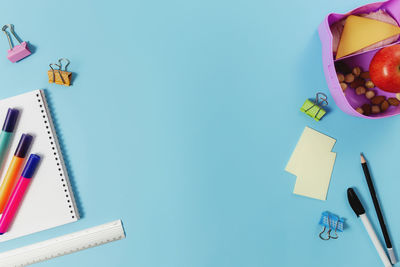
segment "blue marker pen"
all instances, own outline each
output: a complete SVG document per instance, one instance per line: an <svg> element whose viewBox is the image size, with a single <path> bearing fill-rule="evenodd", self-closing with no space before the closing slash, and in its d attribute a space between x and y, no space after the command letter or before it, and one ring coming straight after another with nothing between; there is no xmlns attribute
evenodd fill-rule
<svg viewBox="0 0 400 267"><path fill-rule="evenodd" d="M0 134L0 169L2 165L11 140L16 123L19 113L18 109L13 109L9 108L3 126L2 130Z"/></svg>

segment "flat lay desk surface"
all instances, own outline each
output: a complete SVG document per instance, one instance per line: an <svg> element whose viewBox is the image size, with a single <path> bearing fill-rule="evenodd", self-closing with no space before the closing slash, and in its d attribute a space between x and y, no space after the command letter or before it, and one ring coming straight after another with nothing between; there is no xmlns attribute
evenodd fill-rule
<svg viewBox="0 0 400 267"><path fill-rule="evenodd" d="M379 227L359 161L359 152L364 152L368 160L396 252L400 253L399 171L400 129L400 116L379 120L366 120L348 116L338 109L328 91L322 69L321 50L317 28L327 13L334 12L343 13L369 2L340 0L332 1L244 1L185 1L181 0L159 1L39 1L4 3L0 9L1 24L13 23L19 36L34 46L33 55L14 65L5 58L8 45L5 35L0 34L0 99L37 89L46 89L82 217L78 222L0 244L0 252L122 218L127 235L126 239L44 262L37 266L91 266L190 267L215 266L380 266L381 262L365 230L348 205L346 198L346 187L355 186L361 194L371 220L379 234ZM326 202L292 195L295 177L283 170L305 126L313 128L338 140L333 150L337 155ZM323 241L318 238L320 215L325 209L346 218L346 228L337 240ZM77 74L72 87L66 87L47 84L48 64L66 56L71 62L69 69ZM321 122L316 122L298 110L306 98L312 98L318 90L328 94L329 112Z"/></svg>

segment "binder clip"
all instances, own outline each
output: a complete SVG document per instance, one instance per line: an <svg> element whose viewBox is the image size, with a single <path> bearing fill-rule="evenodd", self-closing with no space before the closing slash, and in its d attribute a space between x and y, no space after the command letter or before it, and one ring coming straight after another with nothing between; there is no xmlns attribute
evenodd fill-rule
<svg viewBox="0 0 400 267"><path fill-rule="evenodd" d="M6 34L9 44L10 48L7 53L8 53L7 57L10 61L14 63L30 55L31 53L29 49L28 48L28 44L24 41L20 40L20 38L15 34L14 30L14 26L11 24L7 24L2 27L2 31ZM16 40L21 44L14 46L11 40L10 35L5 29L9 28L9 30Z"/></svg>
<svg viewBox="0 0 400 267"><path fill-rule="evenodd" d="M67 71L67 68L70 63L69 59L64 58L62 58L58 60L58 64L53 63L49 64L51 70L48 70L47 75L48 73L49 83L55 83L61 85L70 86L71 84L71 79L72 73ZM62 70L62 61L66 61L67 63L64 68L64 70ZM53 66L59 67L57 68L59 69L54 69Z"/></svg>
<svg viewBox="0 0 400 267"><path fill-rule="evenodd" d="M323 240L336 239L338 239L338 232L343 232L344 226L344 219L337 216L327 211L326 211L322 213L319 223L319 225L323 226L323 230L319 233L319 237ZM334 231L334 233L331 232Z"/></svg>
<svg viewBox="0 0 400 267"><path fill-rule="evenodd" d="M315 101L313 103L311 100L307 99L304 103L300 109L302 112L313 118L315 119L313 120L319 121L326 113L326 112L323 108L323 107L328 105L327 97L324 93L318 92L316 95Z"/></svg>

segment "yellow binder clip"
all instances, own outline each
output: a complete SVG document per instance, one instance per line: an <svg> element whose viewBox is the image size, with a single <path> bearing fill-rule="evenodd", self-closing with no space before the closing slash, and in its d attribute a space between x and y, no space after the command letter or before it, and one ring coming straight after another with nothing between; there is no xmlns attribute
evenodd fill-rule
<svg viewBox="0 0 400 267"><path fill-rule="evenodd" d="M71 79L72 73L67 71L67 68L70 63L69 59L64 58L62 58L58 60L59 64L52 63L48 65L52 69L47 72L49 80L49 83L55 83L61 85L70 86L71 84ZM64 70L62 70L62 61L66 61L67 63L64 68ZM57 68L59 69L54 69L53 66L59 67Z"/></svg>

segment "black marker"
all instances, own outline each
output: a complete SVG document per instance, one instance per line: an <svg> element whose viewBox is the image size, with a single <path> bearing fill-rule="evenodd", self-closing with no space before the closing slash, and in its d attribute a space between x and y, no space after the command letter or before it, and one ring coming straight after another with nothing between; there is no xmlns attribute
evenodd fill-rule
<svg viewBox="0 0 400 267"><path fill-rule="evenodd" d="M374 245L385 267L391 267L392 265L389 260L371 224L367 216L364 208L358 197L355 192L352 188L348 188L347 191L348 200L351 207L355 213L361 220L370 237L370 238Z"/></svg>

